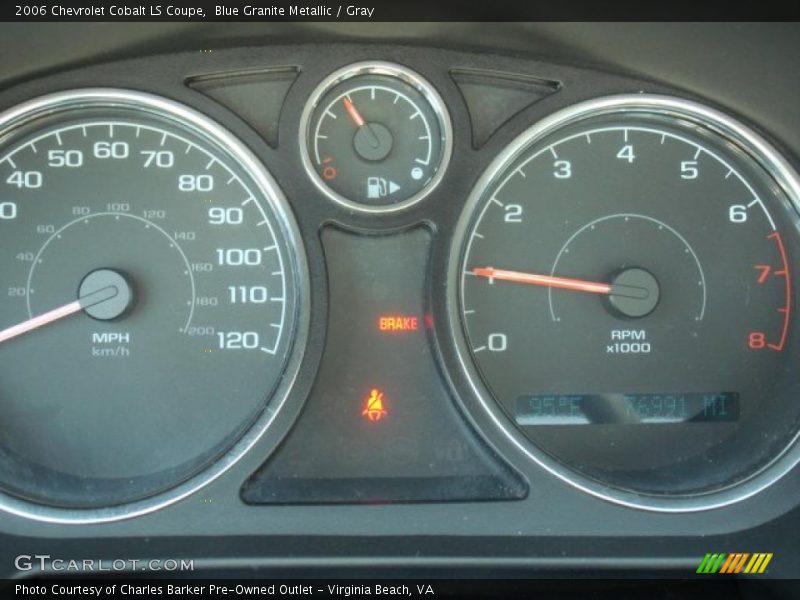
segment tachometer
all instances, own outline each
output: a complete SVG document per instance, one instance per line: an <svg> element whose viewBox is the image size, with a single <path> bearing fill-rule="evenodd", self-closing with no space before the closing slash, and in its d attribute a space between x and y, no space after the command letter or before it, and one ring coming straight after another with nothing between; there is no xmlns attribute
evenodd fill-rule
<svg viewBox="0 0 800 600"><path fill-rule="evenodd" d="M591 101L558 113L524 133L491 166L472 195L460 225L460 245L454 253L454 315L465 336L460 350L478 395L492 398L513 424L534 446L519 442L530 455L579 487L628 503L666 509L688 509L732 501L763 487L797 460L796 439L800 414L796 326L792 318L794 287L791 271L800 256L797 205L800 195L797 175L761 137L720 113L689 102L657 96L626 96Z"/></svg>
<svg viewBox="0 0 800 600"><path fill-rule="evenodd" d="M283 401L292 376L290 359L302 351L305 264L288 208L273 180L250 152L223 129L191 109L155 96L119 90L80 90L34 100L0 115L0 266L4 284L0 300L0 488L8 494L2 503L12 510L46 518L63 518L43 506L79 509L118 508L80 514L79 519L108 518L144 510L183 495L222 472L261 435ZM33 509L10 496L44 505Z"/></svg>

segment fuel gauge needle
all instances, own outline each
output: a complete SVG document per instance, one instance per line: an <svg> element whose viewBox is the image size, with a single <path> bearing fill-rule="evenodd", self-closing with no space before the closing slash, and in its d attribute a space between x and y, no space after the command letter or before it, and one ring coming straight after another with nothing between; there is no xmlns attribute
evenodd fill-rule
<svg viewBox="0 0 800 600"><path fill-rule="evenodd" d="M83 310L114 298L120 293L116 286L108 286L83 296L77 300L64 305L0 331L0 343L10 340L24 334L60 320Z"/></svg>
<svg viewBox="0 0 800 600"><path fill-rule="evenodd" d="M348 114L356 126L360 128L366 125L365 121L353 103L346 95L343 99L343 103Z"/></svg>
<svg viewBox="0 0 800 600"><path fill-rule="evenodd" d="M363 117L352 101L346 96L342 100L348 114L355 125L360 129L368 132L370 137L370 142L373 148L378 148L381 143L377 135Z"/></svg>
<svg viewBox="0 0 800 600"><path fill-rule="evenodd" d="M647 299L650 292L645 288L640 287L554 276L499 269L491 267L477 267L471 270L474 275L492 280L500 280L512 282L604 295L625 297L639 299Z"/></svg>

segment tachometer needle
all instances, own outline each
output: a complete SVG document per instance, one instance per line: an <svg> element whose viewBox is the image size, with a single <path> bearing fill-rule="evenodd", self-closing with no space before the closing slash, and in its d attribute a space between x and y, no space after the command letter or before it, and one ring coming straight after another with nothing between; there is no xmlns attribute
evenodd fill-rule
<svg viewBox="0 0 800 600"><path fill-rule="evenodd" d="M86 295L73 302L67 304L0 331L0 343L4 342L69 316L87 308L109 300L117 296L120 292L116 286L109 286Z"/></svg>
<svg viewBox="0 0 800 600"><path fill-rule="evenodd" d="M366 122L363 118L358 110L350 99L346 97L343 98L343 103L348 114L357 127L361 128L365 126Z"/></svg>
<svg viewBox="0 0 800 600"><path fill-rule="evenodd" d="M647 289L639 287L561 277L498 269L491 267L477 267L472 269L472 273L479 277L483 277L493 280L499 280L590 293L605 295L610 295L640 299L645 299L650 295Z"/></svg>
<svg viewBox="0 0 800 600"><path fill-rule="evenodd" d="M476 276L513 282L586 292L607 295L611 293L612 285L608 283L595 282L576 279L522 272L498 269L490 267L480 267L471 270Z"/></svg>

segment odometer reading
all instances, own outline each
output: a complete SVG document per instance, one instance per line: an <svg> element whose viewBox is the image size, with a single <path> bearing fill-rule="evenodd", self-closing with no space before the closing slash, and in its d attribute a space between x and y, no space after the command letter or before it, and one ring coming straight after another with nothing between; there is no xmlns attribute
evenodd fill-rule
<svg viewBox="0 0 800 600"><path fill-rule="evenodd" d="M739 394L731 392L727 393L631 394L583 394L527 396L518 398L516 402L515 421L520 425L578 425L601 424L659 424L694 422L718 422L733 421L739 418Z"/></svg>
<svg viewBox="0 0 800 600"><path fill-rule="evenodd" d="M681 101L635 97L589 103L563 112L522 136L480 183L462 220L463 244L459 276L458 307L470 358L485 387L526 436L549 456L591 480L639 494L681 496L716 491L753 476L787 449L796 435L800 411L794 338L792 266L798 257L797 212L783 190L797 191L796 175L781 164L781 189L765 166L771 157L751 155L746 139L716 133L730 122L722 116L717 131L706 124L717 117ZM708 390L737 390L719 394Z"/></svg>
<svg viewBox="0 0 800 600"><path fill-rule="evenodd" d="M6 286L0 299L0 488L48 504L92 508L139 500L181 482L222 454L259 417L282 375L292 343L297 298L295 261L276 196L217 140L198 127L204 122L184 123L169 114L138 107L148 99L134 96L127 108L92 100L82 109L67 109L19 127L0 150L0 265Z"/></svg>

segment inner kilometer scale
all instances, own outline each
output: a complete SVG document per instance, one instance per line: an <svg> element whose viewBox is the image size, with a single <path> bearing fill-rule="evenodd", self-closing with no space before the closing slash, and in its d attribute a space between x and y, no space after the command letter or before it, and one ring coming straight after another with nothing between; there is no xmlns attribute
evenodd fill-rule
<svg viewBox="0 0 800 600"><path fill-rule="evenodd" d="M320 84L305 111L302 120L303 160L312 180L328 197L350 208L372 212L397 210L415 203L435 188L444 173L450 152L450 125L443 103L433 88L416 74L400 66L383 63L361 63L335 73Z"/></svg>

